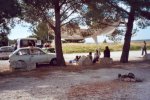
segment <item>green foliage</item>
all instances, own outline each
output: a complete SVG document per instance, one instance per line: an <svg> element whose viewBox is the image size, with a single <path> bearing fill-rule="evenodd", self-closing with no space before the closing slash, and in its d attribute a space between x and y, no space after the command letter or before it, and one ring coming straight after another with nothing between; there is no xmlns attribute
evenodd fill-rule
<svg viewBox="0 0 150 100"><path fill-rule="evenodd" d="M107 41L108 40L104 39L103 43L107 43Z"/></svg>
<svg viewBox="0 0 150 100"><path fill-rule="evenodd" d="M9 41L9 45L14 45L15 44L17 40L16 39L14 40L9 40L8 43Z"/></svg>
<svg viewBox="0 0 150 100"><path fill-rule="evenodd" d="M0 33L3 32L7 32L8 34L10 27L10 22L12 26L14 23L12 20L12 18L17 17L21 15L21 9L19 4L17 0L0 0Z"/></svg>
<svg viewBox="0 0 150 100"><path fill-rule="evenodd" d="M7 46L8 44L8 39L7 34L1 33L0 36L0 46Z"/></svg>
<svg viewBox="0 0 150 100"><path fill-rule="evenodd" d="M128 10L130 10L131 7L134 8L135 12L135 18L137 21L137 26L138 24L140 28L144 28L150 25L150 21L145 19L150 19L150 1L148 0L116 0L94 0L91 2L87 2L86 4L88 5L87 9L88 9L84 14L86 19L87 25L92 28L101 28L105 27L110 24L110 23L120 19L124 19L128 18L129 13ZM121 3L122 5L123 3L124 7L120 6Z"/></svg>
<svg viewBox="0 0 150 100"><path fill-rule="evenodd" d="M55 36L51 35L55 33L50 33L50 30L48 28L46 23L42 22L40 23L34 28L33 28L32 32L33 30L33 35L32 36L37 38L38 39L43 41L43 43L48 42L46 41L52 40L55 38L53 37Z"/></svg>

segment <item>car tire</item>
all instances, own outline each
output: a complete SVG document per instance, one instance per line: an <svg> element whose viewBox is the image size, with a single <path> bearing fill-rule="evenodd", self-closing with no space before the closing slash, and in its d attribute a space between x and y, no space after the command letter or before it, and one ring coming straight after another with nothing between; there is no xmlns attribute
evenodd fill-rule
<svg viewBox="0 0 150 100"><path fill-rule="evenodd" d="M55 58L50 61L50 65L56 66L57 64L57 59Z"/></svg>

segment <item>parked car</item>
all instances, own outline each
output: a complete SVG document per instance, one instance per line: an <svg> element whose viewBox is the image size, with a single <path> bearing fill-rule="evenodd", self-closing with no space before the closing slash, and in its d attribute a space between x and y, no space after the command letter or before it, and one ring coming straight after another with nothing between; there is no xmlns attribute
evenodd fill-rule
<svg viewBox="0 0 150 100"><path fill-rule="evenodd" d="M11 54L9 56L10 67L17 68L25 68L29 65L27 64L32 62L37 64L46 63L53 65L57 65L56 54L52 53L49 53L49 54L45 52L40 48L36 47L23 47L25 48L20 48L16 50Z"/></svg>
<svg viewBox="0 0 150 100"><path fill-rule="evenodd" d="M14 51L14 47L12 46L4 46L0 47L0 59L8 59L10 54Z"/></svg>

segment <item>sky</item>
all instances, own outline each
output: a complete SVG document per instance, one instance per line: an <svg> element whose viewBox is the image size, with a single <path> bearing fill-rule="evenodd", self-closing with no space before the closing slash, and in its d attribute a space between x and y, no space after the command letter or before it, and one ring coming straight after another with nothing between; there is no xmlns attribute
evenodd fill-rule
<svg viewBox="0 0 150 100"><path fill-rule="evenodd" d="M31 25L27 24L25 26L18 24L11 30L11 32L8 37L8 38L12 40L21 38L25 38L29 36L30 35L32 35L32 33L29 29L29 26ZM132 40L141 40L150 39L150 27L148 27L144 29L137 29L139 30L133 38L132 36ZM106 39L108 41L109 41L107 37L105 35L102 35L97 37L98 38L98 42L102 42ZM94 43L94 40L92 38L89 38L85 39L86 43Z"/></svg>
<svg viewBox="0 0 150 100"><path fill-rule="evenodd" d="M137 29L139 30L135 35L135 36L130 39L133 40L143 40L150 39L150 27L148 27L144 29ZM98 38L98 42L103 42L106 38L107 42L112 42L110 41L109 40L105 35L101 35L96 38ZM86 41L86 43L94 43L94 40L91 38L87 38ZM124 39L124 37L122 37L122 42Z"/></svg>

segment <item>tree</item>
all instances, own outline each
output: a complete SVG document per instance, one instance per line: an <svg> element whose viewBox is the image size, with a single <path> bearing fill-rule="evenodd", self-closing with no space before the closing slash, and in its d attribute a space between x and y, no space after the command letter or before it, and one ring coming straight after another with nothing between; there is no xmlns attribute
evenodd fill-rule
<svg viewBox="0 0 150 100"><path fill-rule="evenodd" d="M38 23L42 21L46 22L49 27L49 28L53 30L55 34L55 47L56 51L57 61L58 66L64 66L65 64L65 63L62 50L61 37L61 26L63 26L65 24L70 22L73 23L80 20L75 20L76 17L77 19L77 15L79 11L79 9L82 9L83 5L81 1L79 0L22 0L24 1L22 5L23 5L24 11L24 17L26 21L30 22L35 24L35 22ZM75 18L71 16L71 15L75 14L76 12ZM80 17L79 15L78 19Z"/></svg>
<svg viewBox="0 0 150 100"><path fill-rule="evenodd" d="M0 46L7 46L8 44L8 38L6 33L0 33Z"/></svg>
<svg viewBox="0 0 150 100"><path fill-rule="evenodd" d="M21 9L19 4L17 0L0 0L0 32L8 33L10 29L10 25L13 26L14 24L13 20L11 19L17 17L21 15Z"/></svg>
<svg viewBox="0 0 150 100"><path fill-rule="evenodd" d="M91 21L93 22L92 23L88 21L89 23L93 25L93 23L99 23L109 25L106 23L102 23L105 21L109 22L110 20L113 21L114 21L121 18L122 19L128 19L126 31L125 35L123 48L121 57L120 62L126 63L127 62L128 62L129 51L130 49L130 44L133 28L133 24L135 20L139 20L139 23L140 27L146 26L150 25L150 22L145 19L150 19L150 1L148 0L94 0L91 2L89 2L89 0L87 0L88 2L87 3L91 8L87 14L90 13L92 13L88 15L88 19L95 19ZM96 14L101 16L92 16L95 14L93 14L95 12L100 12L98 11L102 12L101 13ZM125 5L122 8L121 4Z"/></svg>
<svg viewBox="0 0 150 100"><path fill-rule="evenodd" d="M33 35L31 36L38 38L36 39L42 40L43 44L44 43L50 40L53 40L54 38L53 34L55 34L48 31L50 31L48 28L46 23L42 22L40 23L36 26L31 29L31 30L33 33Z"/></svg>
<svg viewBox="0 0 150 100"><path fill-rule="evenodd" d="M128 17L127 30L126 30L124 42L123 49L120 61L121 62L125 63L128 62L128 59L130 47L131 38L133 29L133 24L136 19L143 19L143 17L147 18L147 16L143 15L142 12L144 11L149 12L150 6L147 5L150 5L150 1L144 0L146 1L136 0L131 0L133 1L129 0L124 0L124 4L130 7L130 11L128 13L124 8L124 13L125 11L128 15Z"/></svg>
<svg viewBox="0 0 150 100"><path fill-rule="evenodd" d="M108 40L104 39L103 43L107 43L107 41Z"/></svg>

